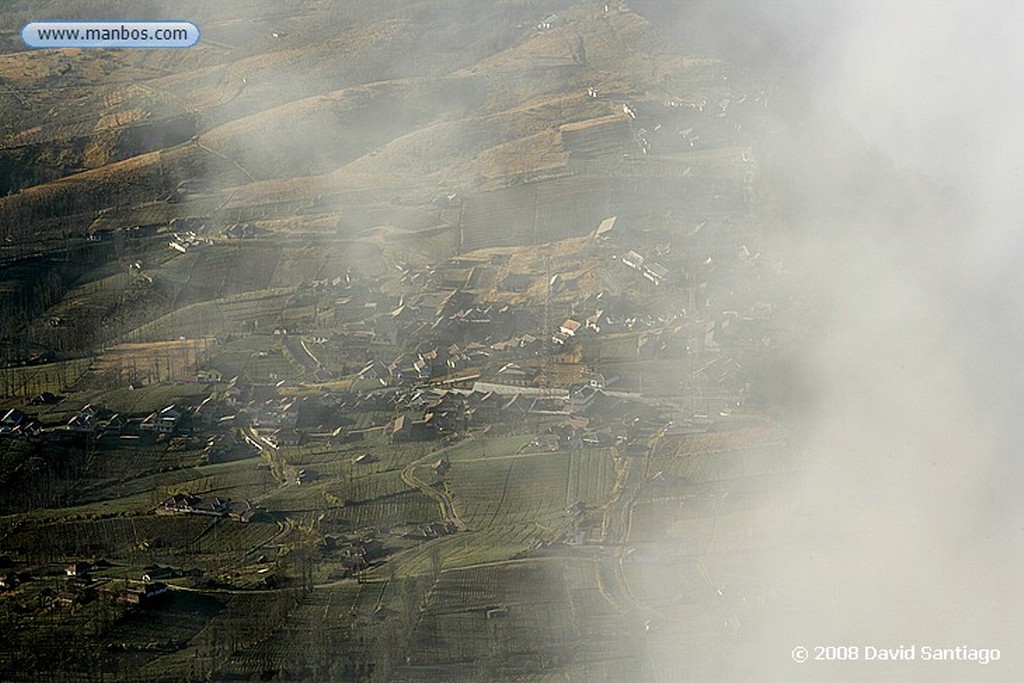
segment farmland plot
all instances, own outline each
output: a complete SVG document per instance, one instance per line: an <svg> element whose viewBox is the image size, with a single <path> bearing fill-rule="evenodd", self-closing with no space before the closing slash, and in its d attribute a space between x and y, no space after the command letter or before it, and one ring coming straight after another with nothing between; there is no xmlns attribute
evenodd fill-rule
<svg viewBox="0 0 1024 683"><path fill-rule="evenodd" d="M342 480L334 480L326 489L330 494L350 504L368 503L377 500L384 500L412 491L402 480L400 473L396 471L369 472L360 476L350 476Z"/></svg>
<svg viewBox="0 0 1024 683"><path fill-rule="evenodd" d="M224 601L218 596L174 592L161 597L159 610L140 610L132 611L110 627L103 636L103 640L112 651L118 653L113 658L124 672L135 671L157 660L162 656L183 648L214 618L224 609Z"/></svg>
<svg viewBox="0 0 1024 683"><path fill-rule="evenodd" d="M663 456L683 457L698 454L711 454L781 443L785 441L785 434L776 428L767 425L727 431L712 431L701 433L664 437L659 441L655 454L659 458Z"/></svg>
<svg viewBox="0 0 1024 683"><path fill-rule="evenodd" d="M41 407L39 411L40 420L48 423L65 422L80 411L83 406L88 404L101 405L117 413L138 415L161 409L171 404L187 405L197 403L210 394L208 385L192 382L182 383L162 383L137 386L133 389L126 387L81 388L59 404ZM88 382L89 374L83 377L82 383Z"/></svg>
<svg viewBox="0 0 1024 683"><path fill-rule="evenodd" d="M533 435L521 435L514 435L469 439L446 449L445 453L448 459L453 463L463 460L473 460L485 458L506 456L516 453L534 439Z"/></svg>
<svg viewBox="0 0 1024 683"><path fill-rule="evenodd" d="M186 592L170 592L160 600L160 611L139 610L128 613L112 626L106 635L107 640L126 642L154 642L180 643L185 642L205 627L209 619L215 618L224 609L226 600L220 596Z"/></svg>
<svg viewBox="0 0 1024 683"><path fill-rule="evenodd" d="M236 674L252 677L274 668L286 672L288 678L314 677L319 680L349 680L353 678L354 662L373 660L375 653L383 644L387 631L383 624L365 617L373 612L380 597L380 586L368 584L349 584L317 589L305 595L268 628L244 639L220 674L224 679ZM262 624L265 620L254 618L251 623ZM394 648L394 640L387 647Z"/></svg>
<svg viewBox="0 0 1024 683"><path fill-rule="evenodd" d="M685 478L698 483L726 480L788 471L792 466L792 453L780 446L766 446L711 453L697 453L687 456L668 459L656 458L654 466L666 473Z"/></svg>
<svg viewBox="0 0 1024 683"><path fill-rule="evenodd" d="M133 559L151 558L155 561L186 554L186 549L211 526L213 521L210 517L188 516L161 517L146 515L81 521L71 520L53 523L26 523L5 538L5 547L31 557L43 554L51 561L66 557L99 557Z"/></svg>
<svg viewBox="0 0 1024 683"><path fill-rule="evenodd" d="M178 305L200 302L240 293L269 288L282 253L281 248L262 244L251 243L244 245L213 245L198 252L181 255L166 264L158 273L158 277L169 276L182 284L176 300Z"/></svg>
<svg viewBox="0 0 1024 683"><path fill-rule="evenodd" d="M589 449L572 452L566 497L567 505L578 500L593 505L600 505L608 498L615 480L613 453L611 449Z"/></svg>
<svg viewBox="0 0 1024 683"><path fill-rule="evenodd" d="M419 492L407 490L407 491L384 499L367 501L346 506L343 513L345 517L354 528L371 527L384 527L408 524L419 524L439 521L440 517L437 504Z"/></svg>
<svg viewBox="0 0 1024 683"><path fill-rule="evenodd" d="M216 495L237 501L249 499L267 491L273 482L272 476L267 470L254 467L251 461L243 460L227 463L203 466L192 470L194 478L189 480L186 487L190 493L201 495Z"/></svg>
<svg viewBox="0 0 1024 683"><path fill-rule="evenodd" d="M451 489L461 516L473 529L514 524L549 523L564 524L568 518L565 508L579 499L595 505L602 503L610 494L615 472L608 451L581 451L572 453L567 452L547 453L453 463L449 476Z"/></svg>
<svg viewBox="0 0 1024 683"><path fill-rule="evenodd" d="M197 553L207 554L238 553L246 552L267 542L279 532L278 524L267 522L261 522L239 523L232 520L222 518L218 523L214 525L200 538L195 543Z"/></svg>
<svg viewBox="0 0 1024 683"><path fill-rule="evenodd" d="M154 341L164 339L174 339L181 335L196 337L218 336L226 333L249 329L255 324L257 329L272 329L288 305L293 290L270 289L250 292L184 306L139 327L131 336L137 341Z"/></svg>
<svg viewBox="0 0 1024 683"><path fill-rule="evenodd" d="M186 339L182 340L120 344L107 350L93 362L92 371L100 375L113 375L121 377L134 384L168 381L178 382L194 380L197 363L211 341L207 339Z"/></svg>
<svg viewBox="0 0 1024 683"><path fill-rule="evenodd" d="M285 354L279 337L268 334L259 334L238 339L211 350L210 366L220 371L225 378L239 376L253 381L264 382L299 377L302 373L302 366L290 360Z"/></svg>
<svg viewBox="0 0 1024 683"><path fill-rule="evenodd" d="M417 624L412 664L431 662L452 662L476 660L498 663L515 659L538 659L560 656L572 647L575 635L565 582L559 561L540 560L513 564L445 571L431 593L427 607Z"/></svg>
<svg viewBox="0 0 1024 683"><path fill-rule="evenodd" d="M23 398L35 396L48 391L58 395L75 384L89 369L92 360L87 358L37 365L4 368L0 369L0 395L4 398Z"/></svg>
<svg viewBox="0 0 1024 683"><path fill-rule="evenodd" d="M196 450L170 451L164 446L144 446L136 445L113 447L104 447L103 452L89 460L88 467L81 480L76 483L76 500L82 501L120 498L150 491L161 485L184 482L195 475L194 470L181 470L201 463L202 453Z"/></svg>
<svg viewBox="0 0 1024 683"><path fill-rule="evenodd" d="M297 518L318 519L317 525L322 531L339 533L353 528L382 527L440 521L440 515L437 504L419 491L410 488L402 481L399 470L357 471L347 464L340 464L335 467L322 468L317 464L318 480L308 484L286 486L268 496L263 503L268 507ZM380 463L365 466L371 468Z"/></svg>
<svg viewBox="0 0 1024 683"><path fill-rule="evenodd" d="M734 677L729 666L742 657L721 656L723 647L732 648L736 632L747 624L765 619L761 609L771 602L774 591L763 573L763 552L776 552L786 525L776 501L784 497L795 462L795 454L784 446L784 435L769 427L661 438L650 467L663 475L650 482L632 509L628 553L621 569L630 594L644 606L657 626L644 639L656 680L717 680Z"/></svg>
<svg viewBox="0 0 1024 683"><path fill-rule="evenodd" d="M298 592L294 590L233 595L217 613L206 619L202 629L194 634L184 645L147 664L139 673L141 680L193 680L206 675L208 657L215 656L219 659L225 659L235 650L249 643L265 637L282 621L298 599Z"/></svg>

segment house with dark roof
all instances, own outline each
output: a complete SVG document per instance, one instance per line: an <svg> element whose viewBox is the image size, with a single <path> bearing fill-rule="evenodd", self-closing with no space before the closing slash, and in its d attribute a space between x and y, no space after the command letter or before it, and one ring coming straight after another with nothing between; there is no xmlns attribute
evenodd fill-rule
<svg viewBox="0 0 1024 683"><path fill-rule="evenodd" d="M88 562L79 561L71 564L66 567L65 572L66 576L73 577L77 577L86 576L93 569L93 565Z"/></svg>
<svg viewBox="0 0 1024 683"><path fill-rule="evenodd" d="M20 410L16 408L12 408L5 412L2 418L0 418L0 426L11 429L21 426L27 420L27 416Z"/></svg>
<svg viewBox="0 0 1024 683"><path fill-rule="evenodd" d="M121 596L123 601L133 604L140 604L147 603L154 600L168 591L169 587L163 582L144 583L141 589L126 590Z"/></svg>
<svg viewBox="0 0 1024 683"><path fill-rule="evenodd" d="M230 500L220 497L213 497L205 498L185 493L177 493L164 500L156 510L157 514L197 514L213 516L222 516L226 514L230 505Z"/></svg>
<svg viewBox="0 0 1024 683"><path fill-rule="evenodd" d="M367 363L358 373L357 377L362 380L379 381L383 384L389 383L392 377L392 372L388 365L379 360L375 359Z"/></svg>
<svg viewBox="0 0 1024 683"><path fill-rule="evenodd" d="M289 428L283 428L274 433L274 441L280 446L300 446L305 440L305 434L301 431Z"/></svg>
<svg viewBox="0 0 1024 683"><path fill-rule="evenodd" d="M105 417L111 414L108 410L88 404L68 421L67 426L70 431L78 433L94 433L98 427L98 422L101 417Z"/></svg>

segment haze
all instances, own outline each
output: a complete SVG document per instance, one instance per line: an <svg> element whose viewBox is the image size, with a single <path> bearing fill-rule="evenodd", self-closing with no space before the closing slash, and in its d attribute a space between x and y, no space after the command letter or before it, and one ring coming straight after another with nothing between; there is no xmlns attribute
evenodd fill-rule
<svg viewBox="0 0 1024 683"><path fill-rule="evenodd" d="M1008 2L501 2L395 1L384 3L143 3L39 3L9 3L4 21L141 16L195 21L204 37L176 63L155 52L35 51L3 42L3 309L4 409L24 410L38 425L5 452L0 553L26 581L5 603L10 661L38 676L215 680L1018 681L1024 673L1024 529L1021 407L1024 403L1021 196L1024 7ZM218 493L263 516L249 527L223 514L207 528L167 500ZM173 564L169 593L150 611L132 611L111 587ZM130 426L114 440L68 435L84 404L112 404ZM96 562L87 605L65 595L63 565ZM144 417L174 401L187 425L149 443ZM999 661L922 661L924 647L999 650ZM858 647L857 661L813 661L818 646ZM83 623L80 664L31 654L66 649ZM915 661L864 661L867 650L911 648ZM213 439L236 440L244 455L211 462ZM293 400L307 407L290 430L275 411ZM208 425L196 406L220 406Z"/></svg>

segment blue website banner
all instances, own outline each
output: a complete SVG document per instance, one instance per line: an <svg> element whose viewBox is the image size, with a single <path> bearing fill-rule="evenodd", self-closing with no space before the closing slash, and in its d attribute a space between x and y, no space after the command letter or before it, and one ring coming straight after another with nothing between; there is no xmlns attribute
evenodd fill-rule
<svg viewBox="0 0 1024 683"><path fill-rule="evenodd" d="M194 46L199 41L200 31L195 24L185 21L64 21L53 20L31 22L21 30L22 41L29 47L38 48L180 48Z"/></svg>

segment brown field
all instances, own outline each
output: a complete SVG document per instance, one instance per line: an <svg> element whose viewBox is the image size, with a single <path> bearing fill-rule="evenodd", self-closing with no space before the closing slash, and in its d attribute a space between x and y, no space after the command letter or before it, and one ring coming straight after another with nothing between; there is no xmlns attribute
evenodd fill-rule
<svg viewBox="0 0 1024 683"><path fill-rule="evenodd" d="M143 343L124 343L111 348L95 359L91 370L99 375L115 375L129 379L128 381L135 384L148 384L161 381L184 382L195 381L196 366L206 351L212 344L213 340L208 338L178 340Z"/></svg>

